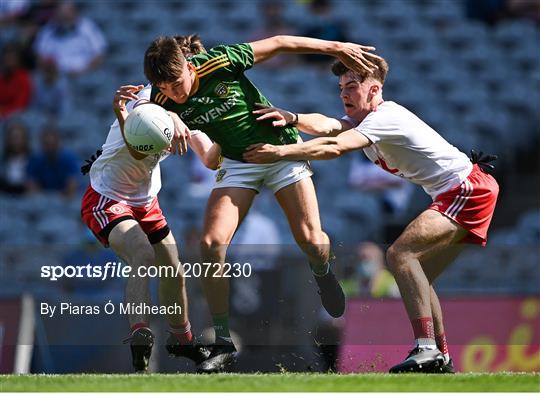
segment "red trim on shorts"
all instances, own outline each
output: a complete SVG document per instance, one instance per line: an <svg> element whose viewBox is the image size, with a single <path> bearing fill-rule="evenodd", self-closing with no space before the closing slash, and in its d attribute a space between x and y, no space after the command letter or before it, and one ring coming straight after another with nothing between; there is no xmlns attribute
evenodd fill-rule
<svg viewBox="0 0 540 394"><path fill-rule="evenodd" d="M499 191L499 187L495 179L490 175L483 172L477 165L473 165L473 169L467 178L459 185L437 196L435 200L428 208L439 212L451 219L470 232L461 242L468 243L479 244L485 247L487 240L487 234L494 212Z"/></svg>
<svg viewBox="0 0 540 394"><path fill-rule="evenodd" d="M120 222L131 218L137 221L145 233L149 235L158 231L167 226L167 222L160 208L157 197L153 199L149 205L142 207L134 207L111 199L97 192L89 185L82 199L81 206L81 214L83 222L87 225L97 238L105 247L109 247L108 237L111 230Z"/></svg>

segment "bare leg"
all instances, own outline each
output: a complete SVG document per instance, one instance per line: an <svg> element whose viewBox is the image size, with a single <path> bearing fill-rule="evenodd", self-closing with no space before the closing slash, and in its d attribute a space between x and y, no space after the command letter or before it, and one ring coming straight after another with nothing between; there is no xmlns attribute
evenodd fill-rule
<svg viewBox="0 0 540 394"><path fill-rule="evenodd" d="M182 266L179 261L177 245L171 232L165 238L158 243L153 245L156 258L156 263L162 266L169 267L179 276L162 275L159 279L159 297L161 305L170 306L177 305L181 307L182 314L172 314L165 316L171 326L185 325L188 321L188 305Z"/></svg>
<svg viewBox="0 0 540 394"><path fill-rule="evenodd" d="M256 190L243 188L229 187L214 189L209 198L205 216L203 234L201 242L201 254L203 263L212 264L212 268L207 275L203 275L202 284L212 317L215 336L215 343L208 358L198 366L198 371L208 373L219 372L236 360L236 349L230 335L228 318L229 312L229 281L227 277L222 277L227 248L231 241L238 227L247 213L256 194ZM216 271L214 267L216 263L219 267Z"/></svg>
<svg viewBox="0 0 540 394"><path fill-rule="evenodd" d="M396 365L390 369L390 373L405 372L417 372L442 371L444 366L445 360L442 353L437 348L434 326L434 319L438 319L439 329L444 329L442 325L442 313L439 301L431 285L435 277L450 263L443 259L434 259L450 248L465 236L467 231L457 224L437 211L427 209L411 222L400 236L387 251L387 257L388 265L394 275L415 334L416 347L402 363ZM424 266L420 263L430 261L427 266L428 272L424 272Z"/></svg>
<svg viewBox="0 0 540 394"><path fill-rule="evenodd" d="M323 307L334 318L340 317L345 311L345 296L342 289L329 266L330 244L329 236L322 231L320 220L317 200L314 187L311 178L305 178L300 181L281 189L276 193L276 197L288 219L291 230L297 243L307 256L317 284Z"/></svg>
<svg viewBox="0 0 540 394"><path fill-rule="evenodd" d="M247 213L256 194L255 190L242 188L221 188L213 190L209 198L205 216L201 248L201 254L204 263L219 263L223 268L227 247L239 225ZM215 269L212 269L208 276L203 278L202 283L211 314L214 315L229 314L229 283L228 278L220 277L222 275L213 275Z"/></svg>
<svg viewBox="0 0 540 394"><path fill-rule="evenodd" d="M305 178L300 181L286 187L280 190L275 194L278 201L288 219L291 230L297 243L303 251L308 257L310 264L314 270L323 266L328 262L330 251L330 240L326 233L324 233L321 227L318 204L313 183L311 178Z"/></svg>
<svg viewBox="0 0 540 394"><path fill-rule="evenodd" d="M145 303L150 304L148 278L137 275L140 266L149 266L154 264L155 258L154 250L148 240L147 236L139 225L135 220L126 220L117 224L112 230L109 235L109 243L113 251L127 263L132 267L132 274L127 281L125 297L125 301L137 305ZM139 323L148 323L148 317L143 315L129 314L128 319L131 326Z"/></svg>
<svg viewBox="0 0 540 394"><path fill-rule="evenodd" d="M408 225L401 235L387 251L387 259L389 266L393 273L400 290L410 321L423 317L431 317L431 284L420 262L432 258L462 239L467 233L465 229L443 215L433 210L426 210ZM432 281L448 265L449 261L437 260L431 260L429 274Z"/></svg>
<svg viewBox="0 0 540 394"><path fill-rule="evenodd" d="M442 311L441 305L437 295L432 285L430 288L430 298L431 312L433 320L434 326L434 331L436 336L444 333L444 329Z"/></svg>
<svg viewBox="0 0 540 394"><path fill-rule="evenodd" d="M430 302L434 328L434 331L438 347L443 353L443 348L447 347L446 342L442 310L439 299L433 286L433 282L446 267L455 260L455 259L464 248L464 244L456 244L450 246L440 253L428 259L424 259L421 261L422 267L430 283L432 284L430 288ZM444 345L440 343L444 341Z"/></svg>

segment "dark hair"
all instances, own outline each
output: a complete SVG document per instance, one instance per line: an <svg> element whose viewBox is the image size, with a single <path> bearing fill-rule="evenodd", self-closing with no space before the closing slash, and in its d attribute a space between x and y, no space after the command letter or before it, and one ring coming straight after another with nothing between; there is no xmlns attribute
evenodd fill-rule
<svg viewBox="0 0 540 394"><path fill-rule="evenodd" d="M23 121L17 120L13 120L6 124L4 137L3 150L3 160L7 159L17 153L13 151L10 142L10 138L15 132L23 134L24 141L21 153L29 155L31 150L30 146L30 142L29 131L27 125Z"/></svg>
<svg viewBox="0 0 540 394"><path fill-rule="evenodd" d="M152 42L145 52L144 61L144 73L147 79L155 86L164 83L172 82L178 78L184 68L186 60L181 47L175 37L165 36L160 36Z"/></svg>
<svg viewBox="0 0 540 394"><path fill-rule="evenodd" d="M379 67L375 71L371 72L363 69L361 73L355 72L353 73L358 79L361 83L365 80L370 77L384 84L389 68L387 62L382 58L370 58L370 61ZM339 77L350 71L344 64L337 60L332 66L332 70L333 74Z"/></svg>
<svg viewBox="0 0 540 394"><path fill-rule="evenodd" d="M193 35L181 36L182 35L173 36L179 45L183 54L187 59L193 56L202 52L207 52L198 34L191 34Z"/></svg>

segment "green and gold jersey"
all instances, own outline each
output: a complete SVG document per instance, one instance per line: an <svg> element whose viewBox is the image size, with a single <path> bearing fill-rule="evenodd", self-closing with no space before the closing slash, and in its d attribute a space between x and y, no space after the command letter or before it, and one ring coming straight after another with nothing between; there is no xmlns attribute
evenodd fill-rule
<svg viewBox="0 0 540 394"><path fill-rule="evenodd" d="M298 130L293 127L285 127L277 128L272 126L271 121L256 122L256 116L251 112L255 109L255 103L271 104L250 81L243 72L252 67L254 60L253 50L249 44L238 44L236 45L218 46L205 53L197 54L188 61L195 66L199 85L197 91L183 104L178 104L161 93L157 87L152 87L151 100L168 110L177 113L187 126L192 130L198 129L206 133L210 138L221 146L223 156L235 160L242 161L242 155L248 146L255 143L270 143L276 145L296 143L298 136Z"/></svg>

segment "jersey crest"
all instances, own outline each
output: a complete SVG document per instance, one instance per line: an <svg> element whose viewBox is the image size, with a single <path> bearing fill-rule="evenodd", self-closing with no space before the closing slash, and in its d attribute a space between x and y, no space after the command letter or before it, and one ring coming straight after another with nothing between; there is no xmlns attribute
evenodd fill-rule
<svg viewBox="0 0 540 394"><path fill-rule="evenodd" d="M219 169L216 174L216 183L219 183L224 177L226 173L226 170L224 169Z"/></svg>
<svg viewBox="0 0 540 394"><path fill-rule="evenodd" d="M229 89L226 84L225 84L221 82L216 87L214 91L217 96L220 97L224 97L228 95Z"/></svg>

